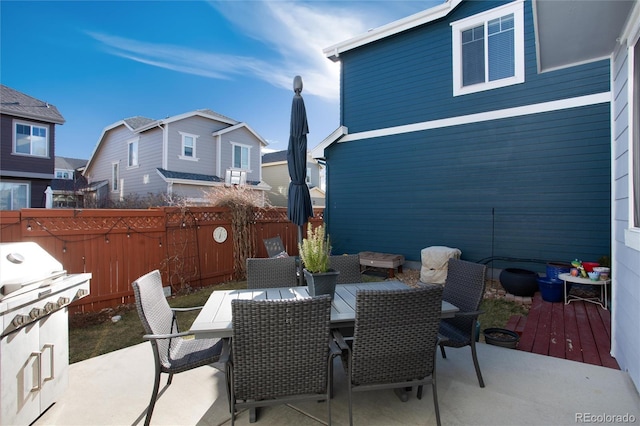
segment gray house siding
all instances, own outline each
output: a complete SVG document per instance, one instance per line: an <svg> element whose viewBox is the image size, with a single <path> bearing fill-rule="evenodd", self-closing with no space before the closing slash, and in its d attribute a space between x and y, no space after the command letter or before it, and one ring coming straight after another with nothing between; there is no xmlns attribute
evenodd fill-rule
<svg viewBox="0 0 640 426"><path fill-rule="evenodd" d="M508 2L472 2L463 2L449 17L341 54L342 80L342 123L351 133L471 114L605 92L609 91L609 63L605 60L575 67L541 74L537 73L534 36L530 2L525 2L525 83L456 97L452 94L452 46L450 22L463 18Z"/></svg>
<svg viewBox="0 0 640 426"><path fill-rule="evenodd" d="M249 130L244 127L221 135L221 155L226 161L222 164L221 177L224 177L224 173L228 168L232 168L233 154L233 145L237 144L249 147L249 168L247 172L247 181L260 181L262 176L261 167L261 147Z"/></svg>
<svg viewBox="0 0 640 426"><path fill-rule="evenodd" d="M446 18L342 53L342 123L350 135L324 149L327 162L327 201L325 215L336 252L383 251L403 254L408 260L419 261L421 248L440 244L461 249L463 258L476 261L495 256L542 260L596 260L611 253L610 240L610 148L609 63L605 60L537 75L531 3L525 2L525 83L456 97L452 94L451 22L509 2L464 2ZM444 120L453 119L432 129L393 134L395 126ZM526 107L517 114L506 113L501 116L462 123L461 116L503 110ZM581 104L571 100L562 107L551 106L542 112L533 105L596 94L596 98ZM391 135L359 138L352 135L374 129L387 129ZM535 262L526 266L543 272L545 265ZM365 214L360 213L365 202L368 208Z"/></svg>
<svg viewBox="0 0 640 426"><path fill-rule="evenodd" d="M169 141L168 164L166 168L170 170L188 173L194 173L210 175L217 175L215 167L217 157L216 152L216 144L212 133L229 125L210 120L206 118L198 116L194 116L167 124ZM181 132L197 136L196 143L196 155L197 161L181 158L182 152L182 136ZM159 161L154 164L160 164Z"/></svg>
<svg viewBox="0 0 640 426"><path fill-rule="evenodd" d="M625 234L633 227L633 221L629 218L630 189L632 185L629 164L630 149L632 137L630 133L629 112L630 105L629 94L629 56L626 46L621 46L613 55L612 65L613 85L613 158L613 226L612 233L613 255L612 276L613 282L612 322L614 329L613 335L612 352L622 369L628 371L637 388L640 388L640 335L637 330L640 325L640 294L638 287L640 276L638 265L640 265L640 249L627 244Z"/></svg>

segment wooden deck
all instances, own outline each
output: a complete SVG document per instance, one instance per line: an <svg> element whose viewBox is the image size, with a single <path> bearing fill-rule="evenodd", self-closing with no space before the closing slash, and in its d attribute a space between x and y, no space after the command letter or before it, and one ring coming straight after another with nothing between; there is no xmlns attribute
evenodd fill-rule
<svg viewBox="0 0 640 426"><path fill-rule="evenodd" d="M542 300L540 293L535 293L531 308L527 317L512 316L506 328L517 332L521 337L517 349L519 350L612 368L619 369L618 363L610 354L611 330L611 321L610 312L597 305L580 301L574 301L567 305L562 302L552 303Z"/></svg>

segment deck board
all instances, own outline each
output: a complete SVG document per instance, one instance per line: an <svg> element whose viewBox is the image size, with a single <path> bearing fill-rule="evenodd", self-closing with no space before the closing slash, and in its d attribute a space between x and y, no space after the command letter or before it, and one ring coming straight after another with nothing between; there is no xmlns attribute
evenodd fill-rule
<svg viewBox="0 0 640 426"><path fill-rule="evenodd" d="M537 292L527 317L513 316L509 319L506 328L521 333L521 338L518 345L518 350L530 352L617 369L619 369L617 362L610 354L611 337L611 321L610 312L594 304L578 301L566 305L562 302L555 303L545 302Z"/></svg>

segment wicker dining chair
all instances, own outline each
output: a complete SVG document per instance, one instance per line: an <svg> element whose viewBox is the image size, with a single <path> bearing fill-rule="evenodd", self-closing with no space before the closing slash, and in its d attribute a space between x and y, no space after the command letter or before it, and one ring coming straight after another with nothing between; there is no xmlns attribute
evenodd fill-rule
<svg viewBox="0 0 640 426"><path fill-rule="evenodd" d="M247 288L293 287L298 285L295 257L282 257L280 258L246 258L247 284Z"/></svg>
<svg viewBox="0 0 640 426"><path fill-rule="evenodd" d="M332 366L334 357L341 354L330 335L330 323L331 301L327 294L312 298L277 300L250 300L236 299L231 302L232 310L233 332L230 357L227 363L227 387L230 400L231 424L235 422L236 408L250 408L252 421L257 408L305 400L327 401L328 424L331 424L331 402Z"/></svg>
<svg viewBox="0 0 640 426"><path fill-rule="evenodd" d="M330 261L329 268L340 272L337 279L337 284L354 283L362 282L362 278L360 268L360 264L359 255L356 254L352 255L334 255L330 256Z"/></svg>
<svg viewBox="0 0 640 426"><path fill-rule="evenodd" d="M163 291L161 274L157 269L142 276L132 283L138 313L145 332L143 338L150 341L153 352L155 364L155 379L150 402L147 408L145 426L149 425L158 395L161 373L168 373L167 387L171 384L173 375L202 366L212 364L220 360L224 342L219 339L183 339L190 332L180 332L175 312L199 309L203 307L185 308L170 308Z"/></svg>
<svg viewBox="0 0 640 426"><path fill-rule="evenodd" d="M349 421L353 425L352 392L392 388L398 392L409 387L417 386L417 398L422 399L422 385L431 383L437 424L440 425L440 419L436 383L436 356L438 340L438 327L441 315L442 286L430 286L415 289L397 290L361 290L356 293L356 313L354 337L350 343L334 332L344 356L343 360L348 378Z"/></svg>
<svg viewBox="0 0 640 426"><path fill-rule="evenodd" d="M443 339L440 345L442 357L446 358L445 346L456 348L470 346L474 365L480 387L485 387L477 357L476 344L476 324L478 316L483 312L479 310L484 294L486 283L485 279L486 265L452 258L448 260L448 267L446 281L444 287L443 300L448 301L460 309L453 318L442 319L439 332Z"/></svg>

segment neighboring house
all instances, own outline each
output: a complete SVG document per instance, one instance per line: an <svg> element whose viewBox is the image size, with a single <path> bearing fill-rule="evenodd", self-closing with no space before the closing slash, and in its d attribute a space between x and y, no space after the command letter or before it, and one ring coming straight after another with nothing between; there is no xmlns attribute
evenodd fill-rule
<svg viewBox="0 0 640 426"><path fill-rule="evenodd" d="M54 177L55 124L64 124L64 118L55 106L0 84L0 210L16 210L30 207L34 208L45 207L46 199L45 191Z"/></svg>
<svg viewBox="0 0 640 426"><path fill-rule="evenodd" d="M47 207L60 208L81 208L86 207L84 203L84 195L87 188L87 183L86 179L82 174L88 160L55 156L55 169L54 171L55 177L51 182L51 205Z"/></svg>
<svg viewBox="0 0 640 426"><path fill-rule="evenodd" d="M597 260L606 254L612 258L612 353L640 390L640 292L640 224L639 197L640 180L638 98L640 58L638 43L640 21L637 1L469 1L451 0L443 4L325 49L328 58L341 62L341 127L312 150L313 157L327 160L327 206L325 216L336 252L380 251L404 254L408 260L420 261L420 248L441 245L459 248L466 260L481 261L499 256L532 261L520 263L542 272L544 266L536 260ZM490 265L501 268L514 262L496 261ZM366 199L367 214L361 214Z"/></svg>
<svg viewBox="0 0 640 426"><path fill-rule="evenodd" d="M287 207L288 192L290 181L287 159L287 150L274 152L262 154L262 174L264 182L271 186L268 196L269 201L272 206ZM325 193L322 187L321 181L323 172L323 167L309 155L307 157L307 183L310 193L313 207L324 207Z"/></svg>
<svg viewBox="0 0 640 426"><path fill-rule="evenodd" d="M238 122L210 110L202 109L159 120L137 117L121 120L105 128L83 173L91 186L106 182L107 193L111 202L121 201L128 197L143 197L162 194L171 199L185 200L192 204L205 202L205 192L215 186L242 185L260 192L262 196L270 187L261 181L261 149L268 144L246 123ZM98 205L104 202L98 195Z"/></svg>

